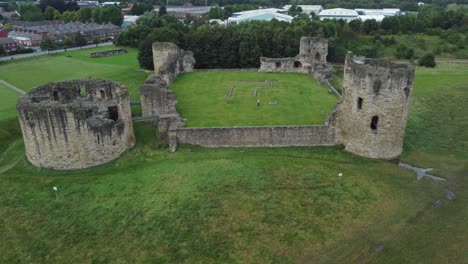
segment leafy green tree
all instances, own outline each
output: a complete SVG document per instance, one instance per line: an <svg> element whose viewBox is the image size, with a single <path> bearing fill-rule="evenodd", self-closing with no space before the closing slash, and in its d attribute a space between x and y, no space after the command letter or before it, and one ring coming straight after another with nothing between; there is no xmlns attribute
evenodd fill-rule
<svg viewBox="0 0 468 264"><path fill-rule="evenodd" d="M94 37L93 40L93 44L97 45L95 46L97 47L100 42L101 44L101 41L99 37Z"/></svg>
<svg viewBox="0 0 468 264"><path fill-rule="evenodd" d="M135 2L130 12L133 15L142 15L146 12L149 12L153 10L153 5L144 2L142 3Z"/></svg>
<svg viewBox="0 0 468 264"><path fill-rule="evenodd" d="M50 38L46 37L42 39L40 46L41 50L47 50L48 52L55 49L55 44Z"/></svg>
<svg viewBox="0 0 468 264"><path fill-rule="evenodd" d="M395 34L399 32L400 26L398 17L385 17L381 22L380 27L387 33L391 34Z"/></svg>
<svg viewBox="0 0 468 264"><path fill-rule="evenodd" d="M0 56L2 56L6 55L6 52L3 46L0 46Z"/></svg>
<svg viewBox="0 0 468 264"><path fill-rule="evenodd" d="M3 30L8 31L12 31L13 29L13 27L11 23L8 23L3 26Z"/></svg>
<svg viewBox="0 0 468 264"><path fill-rule="evenodd" d="M145 13L137 19L137 25L151 28L158 27L161 25L161 21L160 20L157 12L153 11L149 12L147 12Z"/></svg>
<svg viewBox="0 0 468 264"><path fill-rule="evenodd" d="M65 11L62 15L62 20L66 23L70 22L75 21L76 13L75 11Z"/></svg>
<svg viewBox="0 0 468 264"><path fill-rule="evenodd" d="M85 46L87 43L87 42L83 35L79 32L77 32L74 36L74 41L75 45L81 47L81 46Z"/></svg>
<svg viewBox="0 0 468 264"><path fill-rule="evenodd" d="M436 67L436 64L434 55L430 53L428 53L419 59L418 64L420 66L433 68Z"/></svg>
<svg viewBox="0 0 468 264"><path fill-rule="evenodd" d="M224 19L224 12L222 8L217 6L216 7L212 7L208 13L208 19Z"/></svg>
<svg viewBox="0 0 468 264"><path fill-rule="evenodd" d="M50 6L47 6L44 13L44 16L46 20L54 20L54 15L55 11L57 11L54 7Z"/></svg>
<svg viewBox="0 0 468 264"><path fill-rule="evenodd" d="M167 14L167 11L165 5L161 5L159 9L159 13L158 11L159 16L162 16Z"/></svg>
<svg viewBox="0 0 468 264"><path fill-rule="evenodd" d="M101 24L103 23L102 20L103 22L102 15L102 9L100 8L95 8L92 13L92 18L95 23Z"/></svg>
<svg viewBox="0 0 468 264"><path fill-rule="evenodd" d="M349 26L352 30L352 31L356 32L360 32L361 27L362 23L363 22L359 19L354 19L356 20L353 20L349 22Z"/></svg>
<svg viewBox="0 0 468 264"><path fill-rule="evenodd" d="M39 6L42 12L45 12L47 8L47 7L51 7L59 11L60 12L64 12L66 9L65 1L63 0L40 0L39 2Z"/></svg>
<svg viewBox="0 0 468 264"><path fill-rule="evenodd" d="M414 56L414 49L410 48L403 44L399 44L396 49L396 51L395 56L398 58L408 59L412 59Z"/></svg>
<svg viewBox="0 0 468 264"><path fill-rule="evenodd" d="M90 8L81 8L77 13L77 20L84 23L85 22L91 21L92 17L92 9Z"/></svg>
<svg viewBox="0 0 468 264"><path fill-rule="evenodd" d="M40 8L37 6L31 3L24 3L22 4L21 4L18 11L20 15L20 20L27 21L40 21L44 19Z"/></svg>
<svg viewBox="0 0 468 264"><path fill-rule="evenodd" d="M53 20L61 20L61 16L62 17L59 11L57 9L56 11L55 9L54 14Z"/></svg>
<svg viewBox="0 0 468 264"><path fill-rule="evenodd" d="M367 19L369 20L365 20L362 25L362 30L366 33L368 34L376 32L379 28L379 25L375 19Z"/></svg>
<svg viewBox="0 0 468 264"><path fill-rule="evenodd" d="M111 23L118 26L121 26L123 22L123 16L120 10L117 6L113 5L115 6L110 6L99 9L95 9L92 16L94 21L101 24L110 22Z"/></svg>
<svg viewBox="0 0 468 264"><path fill-rule="evenodd" d="M73 42L71 38L67 36L65 36L62 44L65 50L66 53L67 49L68 48L73 44Z"/></svg>

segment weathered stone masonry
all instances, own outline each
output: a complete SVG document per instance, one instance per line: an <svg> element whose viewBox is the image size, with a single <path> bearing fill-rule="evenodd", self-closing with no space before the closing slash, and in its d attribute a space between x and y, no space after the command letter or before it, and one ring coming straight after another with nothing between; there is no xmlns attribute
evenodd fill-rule
<svg viewBox="0 0 468 264"><path fill-rule="evenodd" d="M330 80L332 79L333 69L332 65L326 61L328 53L328 41L322 38L308 37L301 37L300 42L300 50L298 55L293 58L271 58L261 57L260 59L261 65L259 71L264 72L296 72L310 74L314 76L319 81Z"/></svg>
<svg viewBox="0 0 468 264"><path fill-rule="evenodd" d="M357 57L349 52L346 57L343 82L343 98L338 107L338 125L342 135L342 142L348 151L365 157L389 159L399 156L402 151L403 141L414 78L414 67L409 64L396 64L383 59L369 59Z"/></svg>
<svg viewBox="0 0 468 264"><path fill-rule="evenodd" d="M126 150L133 146L135 141L133 130L129 95L127 88L111 81L97 79L95 80L65 81L36 87L18 101L17 108L28 160L35 166L63 170L85 168L105 163L117 158Z"/></svg>

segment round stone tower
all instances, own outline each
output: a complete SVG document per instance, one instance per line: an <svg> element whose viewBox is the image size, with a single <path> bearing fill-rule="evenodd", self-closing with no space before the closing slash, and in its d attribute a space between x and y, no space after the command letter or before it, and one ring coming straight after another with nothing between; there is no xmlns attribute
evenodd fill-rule
<svg viewBox="0 0 468 264"><path fill-rule="evenodd" d="M355 56L349 52L346 57L343 82L343 93L338 114L338 121L343 143L347 151L363 156L373 158L391 159L399 156L402 151L404 134L408 113L409 102L413 87L414 73L414 67L409 64L396 64L383 59L369 59Z"/></svg>
<svg viewBox="0 0 468 264"><path fill-rule="evenodd" d="M110 81L98 79L92 80L76 80L48 84L34 88L18 101L17 108L28 160L35 166L60 170L80 169L102 164L118 158L122 153L134 145L135 139L133 130L129 94L126 87Z"/></svg>

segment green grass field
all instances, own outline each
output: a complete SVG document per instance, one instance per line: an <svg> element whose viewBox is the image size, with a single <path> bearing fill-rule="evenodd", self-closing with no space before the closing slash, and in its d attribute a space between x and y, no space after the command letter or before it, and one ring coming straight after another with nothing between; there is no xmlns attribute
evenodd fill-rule
<svg viewBox="0 0 468 264"><path fill-rule="evenodd" d="M180 75L170 86L171 90L175 91L177 99L177 110L183 118L187 119L186 125L190 127L243 126L274 125L296 125L323 124L326 118L336 103L337 99L333 94L328 93L328 88L320 85L310 76L305 74L285 73L264 73L245 71L210 71L206 72L195 72ZM227 97L230 87L234 87L231 98L227 101ZM263 80L274 80L272 88L267 84ZM232 81L263 81L261 82L230 82ZM252 96L257 87L257 96ZM257 106L257 99L260 99L260 107ZM273 100L277 105L269 105Z"/></svg>
<svg viewBox="0 0 468 264"><path fill-rule="evenodd" d="M35 86L45 84L49 82L74 79L93 78L101 78L110 79L122 83L128 87L133 99L139 99L138 88L146 78L148 74L139 69L138 62L136 58L137 50L129 48L125 48L130 52L126 54L116 56L100 58L89 58L88 55L93 52L116 48L112 46L80 50L40 57L24 59L0 64L0 78L22 89L27 91Z"/></svg>
<svg viewBox="0 0 468 264"><path fill-rule="evenodd" d="M468 184L467 121L468 64L443 63L434 69L417 69L403 156L403 160L422 167L435 167L433 174L448 178L450 182L417 181L413 173L388 162L363 158L347 153L340 147L228 149L210 149L182 146L173 154L154 139L154 127L141 123L135 124L137 145L116 161L90 169L68 172L53 171L35 168L26 161L19 124L14 117L16 95L0 86L0 263L48 262L69 263L99 263L120 262L143 263L439 263L466 263L468 239L467 218ZM43 57L44 63L48 60L69 59L72 65L84 63L83 71L99 64L104 75L113 73L106 67L127 66L116 58L106 58L105 63L88 62L84 55L75 54L70 58L59 56ZM32 59L0 66L1 77L6 70L40 68ZM15 84L32 82L19 73L14 73L5 79ZM457 196L452 202L444 199L444 189L448 185ZM52 80L48 70L39 76L32 75L35 79ZM431 207L435 200L442 200L441 208ZM52 186L59 186L58 200L52 190ZM344 178L338 183L337 172L344 172Z"/></svg>

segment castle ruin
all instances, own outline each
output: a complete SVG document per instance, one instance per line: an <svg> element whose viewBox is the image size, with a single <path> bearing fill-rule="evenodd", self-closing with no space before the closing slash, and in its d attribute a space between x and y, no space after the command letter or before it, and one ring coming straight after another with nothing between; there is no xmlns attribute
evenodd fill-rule
<svg viewBox="0 0 468 264"><path fill-rule="evenodd" d="M347 151L370 158L390 159L398 157L402 153L404 135L414 78L414 66L407 64L396 64L384 59L368 59L356 56L349 52L346 57L343 82L343 94L323 125L297 126L219 127L203 128L186 128L182 119L176 111L176 96L167 87L180 73L193 71L195 62L192 52L180 50L174 43L153 43L153 50L155 74L150 76L140 88L140 93L143 118L147 117L158 127L158 137L168 141L171 151L175 151L178 144L189 144L207 147L267 147L344 145ZM17 108L28 160L36 166L63 170L85 168L105 163L117 158L126 150L134 145L135 139L133 132L130 99L127 88L111 81L97 79L52 83L34 88L17 102ZM261 58L262 64L260 71L281 72L291 71L312 74L319 81L329 81L333 68L325 60L327 53L327 43L320 39L302 37L300 52L295 58L275 59Z"/></svg>
<svg viewBox="0 0 468 264"><path fill-rule="evenodd" d="M18 114L26 150L27 159L35 166L60 170L80 169L102 164L118 158L122 153L134 145L135 140L132 121L129 94L127 88L119 84L107 80L96 79L92 80L80 80L52 83L34 88L18 101L17 106Z"/></svg>
<svg viewBox="0 0 468 264"><path fill-rule="evenodd" d="M271 58L261 57L260 59L261 65L259 71L262 72L296 72L310 74L319 81L328 80L332 80L333 69L332 65L326 61L328 53L328 41L322 38L308 37L300 37L300 47L299 54L293 58Z"/></svg>
<svg viewBox="0 0 468 264"><path fill-rule="evenodd" d="M206 128L186 128L178 114L171 119L161 118L158 124L160 136L168 140L172 151L176 149L178 144L189 144L207 147L273 147L296 146L319 146L344 145L347 151L363 156L373 158L391 159L398 157L401 153L410 97L412 91L414 75L414 67L408 64L396 64L384 59L369 59L358 57L349 52L346 58L342 97L330 114L323 125L299 126L224 127ZM294 58L275 59L261 58L262 65L259 71L276 72L299 72L311 74L319 81L327 81L331 78L332 66L325 61L327 53L327 45L326 40L302 37L301 41L300 54ZM142 104L148 105L152 104L150 114L176 113L175 108L175 95L167 87L168 82L157 81L161 73L156 72L157 76L149 78L150 86L144 85L141 89ZM163 61L169 61L158 54L157 59ZM169 76L174 76L179 72L173 72ZM163 46L157 43L157 47ZM319 73L314 71L320 69Z"/></svg>

